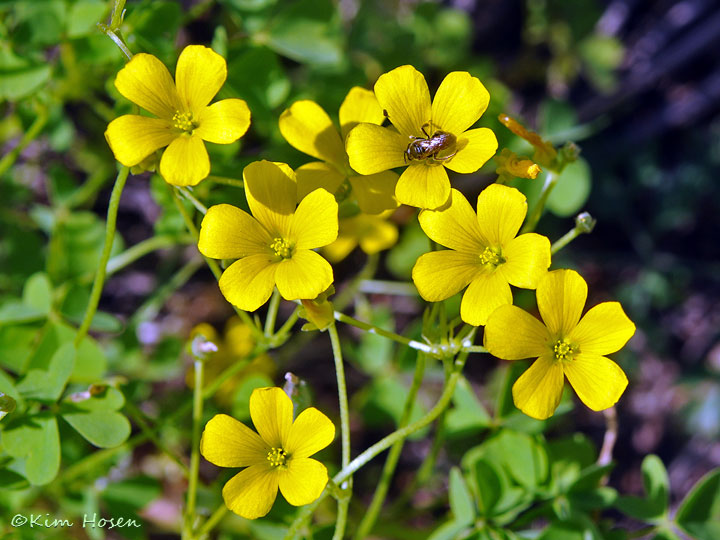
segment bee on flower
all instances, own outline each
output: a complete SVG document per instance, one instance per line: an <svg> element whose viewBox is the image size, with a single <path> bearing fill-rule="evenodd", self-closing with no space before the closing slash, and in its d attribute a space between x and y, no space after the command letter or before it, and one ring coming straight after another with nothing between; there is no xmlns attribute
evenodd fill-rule
<svg viewBox="0 0 720 540"><path fill-rule="evenodd" d="M396 185L395 196L400 203L427 209L438 209L449 202L451 188L446 168L459 173L473 173L496 153L498 142L493 132L486 128L470 129L485 111L489 102L489 94L480 81L466 72L452 72L445 77L431 102L429 90L423 75L412 66L406 64L380 76L374 87L376 98L394 128L388 128L369 123L360 123L348 134L346 145L350 166L361 174L374 174L394 168L406 166Z"/></svg>

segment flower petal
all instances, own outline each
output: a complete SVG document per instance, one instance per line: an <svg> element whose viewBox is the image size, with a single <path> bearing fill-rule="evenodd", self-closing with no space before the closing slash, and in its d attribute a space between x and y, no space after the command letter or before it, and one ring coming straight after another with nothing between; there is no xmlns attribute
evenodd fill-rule
<svg viewBox="0 0 720 540"><path fill-rule="evenodd" d="M487 242L482 238L477 222L477 217L471 206L462 193L452 188L450 205L439 211L424 210L419 215L419 222L424 232L434 241L451 249L468 253L478 257L483 251Z"/></svg>
<svg viewBox="0 0 720 540"><path fill-rule="evenodd" d="M223 488L222 493L226 506L233 512L247 519L255 519L266 515L272 507L277 495L279 476L276 470L271 469L267 464L257 464L243 470L228 481Z"/></svg>
<svg viewBox="0 0 720 540"><path fill-rule="evenodd" d="M200 452L207 460L220 467L245 467L260 463L266 464L266 459L269 448L259 435L239 421L225 414L217 414L207 423L203 432L200 444Z"/></svg>
<svg viewBox="0 0 720 540"><path fill-rule="evenodd" d="M364 175L368 175L380 172L407 164L405 152L411 139L391 129L378 126L374 124L361 123L354 127L349 133L346 140L346 148L349 159L349 163L353 170Z"/></svg>
<svg viewBox="0 0 720 540"><path fill-rule="evenodd" d="M479 194L477 204L477 218L481 233L493 246L504 246L515 237L527 213L527 204L526 197L517 189L499 184L491 184Z"/></svg>
<svg viewBox="0 0 720 540"><path fill-rule="evenodd" d="M281 388L275 387L255 388L250 396L249 405L250 414L255 427L265 443L274 448L285 448L293 421L293 402Z"/></svg>
<svg viewBox="0 0 720 540"><path fill-rule="evenodd" d="M228 144L234 142L245 134L250 125L250 111L245 101L240 99L225 99L203 108L197 119L199 126L194 130L193 134L207 141L218 144Z"/></svg>
<svg viewBox="0 0 720 540"><path fill-rule="evenodd" d="M367 254L374 254L390 248L397 242L398 236L398 230L394 223L388 222L385 218L373 215L368 216L360 215L349 219L354 219L357 227L357 238L359 238L360 248Z"/></svg>
<svg viewBox="0 0 720 540"><path fill-rule="evenodd" d="M207 177L210 171L210 163L208 154L203 141L199 136L181 135L172 141L161 157L159 171L165 181L173 185L182 186L194 186Z"/></svg>
<svg viewBox="0 0 720 540"><path fill-rule="evenodd" d="M333 273L331 265L317 253L309 250L302 249L295 251L290 259L286 259L279 263L275 278L278 289L283 298L287 300L306 299L314 299L331 285L333 281Z"/></svg>
<svg viewBox="0 0 720 540"><path fill-rule="evenodd" d="M220 290L228 302L245 311L255 311L268 300L275 286L275 273L278 265L271 258L271 254L253 254L238 260L228 267L223 273L219 281Z"/></svg>
<svg viewBox="0 0 720 540"><path fill-rule="evenodd" d="M498 272L491 273L481 273L471 282L463 296L461 304L461 317L463 321L474 326L485 325L490 314L499 307L508 304L512 304L513 299L509 284L502 274Z"/></svg>
<svg viewBox="0 0 720 540"><path fill-rule="evenodd" d="M437 209L448 203L451 189L450 182L444 167L435 165L428 165L422 163L411 165L403 172L398 181L395 194L397 199L400 203L425 209Z"/></svg>
<svg viewBox="0 0 720 540"><path fill-rule="evenodd" d="M288 143L303 153L333 164L340 169L344 169L347 165L347 155L340 135L325 110L313 101L304 100L296 102L282 113L279 120L279 127L281 133Z"/></svg>
<svg viewBox="0 0 720 540"><path fill-rule="evenodd" d="M498 307L490 316L485 326L484 335L484 345L494 357L506 360L517 360L540 356L548 352L548 344L550 336L546 327L537 319L519 307L512 305Z"/></svg>
<svg viewBox="0 0 720 540"><path fill-rule="evenodd" d="M540 420L548 419L553 414L561 399L564 383L563 369L561 364L553 360L553 356L549 353L537 359L518 379L513 386L512 391L514 403L522 412L531 417Z"/></svg>
<svg viewBox="0 0 720 540"><path fill-rule="evenodd" d="M301 166L295 171L297 179L297 196L298 202L311 192L319 188L323 188L332 194L335 194L342 184L346 177L342 174L338 172L336 168L323 162L312 162Z"/></svg>
<svg viewBox="0 0 720 540"><path fill-rule="evenodd" d="M207 106L223 85L227 77L227 64L223 57L208 47L197 45L188 45L180 54L176 68L176 82L178 93L188 110L196 116L201 115L203 108Z"/></svg>
<svg viewBox="0 0 720 540"><path fill-rule="evenodd" d="M288 237L296 241L295 248L300 250L321 247L329 244L337 238L338 232L338 205L334 196L324 189L317 189L305 197L299 204L289 223Z"/></svg>
<svg viewBox="0 0 720 540"><path fill-rule="evenodd" d="M480 80L463 71L456 71L448 74L443 80L434 97L432 104L432 123L434 128L449 132L458 135L466 130L476 122L487 108L490 97L488 92L483 85Z"/></svg>
<svg viewBox="0 0 720 540"><path fill-rule="evenodd" d="M516 237L503 247L503 257L507 260L498 269L505 277L509 283L517 287L532 289L536 288L541 278L546 274L551 262L551 246L547 237L534 233L528 233Z"/></svg>
<svg viewBox="0 0 720 540"><path fill-rule="evenodd" d="M570 383L580 399L591 409L595 411L603 410L613 406L620 398L628 384L628 380L622 369L614 362L606 357L594 354L579 353L572 361L563 363L565 373Z"/></svg>
<svg viewBox="0 0 720 540"><path fill-rule="evenodd" d="M177 137L177 133L172 131L167 120L136 115L123 115L110 122L105 133L105 137L116 159L124 165L131 167L138 164L144 159L158 149L168 145Z"/></svg>
<svg viewBox="0 0 720 540"><path fill-rule="evenodd" d="M352 191L357 201L361 211L368 214L378 214L386 210L395 209L398 205L394 195L397 182L399 177L395 172L389 171L384 171L379 173L368 175L350 176L349 181L352 187Z"/></svg>
<svg viewBox="0 0 720 540"><path fill-rule="evenodd" d="M295 211L297 195L297 187L295 174L289 166L283 163L277 163L263 160L253 162L246 166L243 172L246 195L249 207L254 217L273 235L283 236L287 233L291 216Z"/></svg>
<svg viewBox="0 0 720 540"><path fill-rule="evenodd" d="M308 504L316 500L320 495L326 486L328 479L328 475L326 467L321 463L315 459L303 458L291 459L286 470L279 471L279 486L282 493L286 500L291 504L295 506L300 506Z"/></svg>
<svg viewBox="0 0 720 540"><path fill-rule="evenodd" d="M569 339L578 345L582 353L600 355L611 354L621 349L634 334L636 329L634 324L627 316L618 302L606 302L597 305L590 309L582 318L578 324L570 333Z"/></svg>
<svg viewBox="0 0 720 540"><path fill-rule="evenodd" d="M449 298L467 286L481 271L478 257L471 254L449 250L441 250L423 254L419 257L412 270L412 278L421 296L427 301L436 302Z"/></svg>
<svg viewBox="0 0 720 540"><path fill-rule="evenodd" d="M574 270L563 269L550 272L539 282L536 293L538 308L543 320L551 333L558 337L567 337L578 323L587 298L587 282Z"/></svg>
<svg viewBox="0 0 720 540"><path fill-rule="evenodd" d="M443 163L447 168L456 172L466 174L474 172L484 165L490 158L494 156L497 150L498 144L495 134L489 128L479 128L467 131L458 136L455 156Z"/></svg>
<svg viewBox="0 0 720 540"><path fill-rule="evenodd" d="M251 254L267 254L269 246L272 240L266 230L253 218L243 210L228 204L221 204L210 207L202 220L198 244L199 251L205 256L217 259L235 259L244 257Z"/></svg>
<svg viewBox="0 0 720 540"><path fill-rule="evenodd" d="M335 427L332 421L324 414L314 407L310 407L302 411L297 417L291 427L284 448L293 460L297 458L305 458L310 456L328 446L333 440L335 436Z"/></svg>
<svg viewBox="0 0 720 540"><path fill-rule="evenodd" d="M380 76L374 87L374 91L380 106L387 112L388 120L404 135L409 136L424 137L421 128L431 120L431 106L429 90L423 75L412 66L404 65Z"/></svg>
<svg viewBox="0 0 720 540"><path fill-rule="evenodd" d="M170 120L176 112L183 109L182 105L172 78L167 68L159 59L152 55L144 53L138 53L119 71L115 81L115 86L122 95L142 108L163 119Z"/></svg>
<svg viewBox="0 0 720 540"><path fill-rule="evenodd" d="M377 100L373 91L356 86L349 91L339 109L339 117L343 139L345 138L351 129L360 123L368 123L381 125L385 119L382 108Z"/></svg>

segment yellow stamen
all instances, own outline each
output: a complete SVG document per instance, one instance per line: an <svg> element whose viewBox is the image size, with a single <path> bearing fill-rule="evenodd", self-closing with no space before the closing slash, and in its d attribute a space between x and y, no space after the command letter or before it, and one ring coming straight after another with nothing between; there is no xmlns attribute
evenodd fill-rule
<svg viewBox="0 0 720 540"><path fill-rule="evenodd" d="M282 238L278 237L273 239L270 247L274 252L276 256L284 259L289 259L292 255L292 244L288 241Z"/></svg>
<svg viewBox="0 0 720 540"><path fill-rule="evenodd" d="M283 467L286 465L287 453L283 448L274 447L267 453L267 459L272 467Z"/></svg>
<svg viewBox="0 0 720 540"><path fill-rule="evenodd" d="M481 262L481 264L495 268L506 262L506 259L502 256L502 252L500 248L494 247L486 247L482 253L479 257Z"/></svg>
<svg viewBox="0 0 720 540"><path fill-rule="evenodd" d="M193 121L192 113L188 112L184 112L176 111L172 119L173 127L185 132L191 132L197 127L197 123Z"/></svg>
<svg viewBox="0 0 720 540"><path fill-rule="evenodd" d="M578 351L577 347L563 339L557 341L554 346L553 349L556 360L561 362L573 360L574 356Z"/></svg>

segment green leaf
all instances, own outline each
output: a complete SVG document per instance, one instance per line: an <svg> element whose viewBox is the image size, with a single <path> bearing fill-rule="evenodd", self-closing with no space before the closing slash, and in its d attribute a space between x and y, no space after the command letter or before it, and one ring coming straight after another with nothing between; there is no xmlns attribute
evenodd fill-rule
<svg viewBox="0 0 720 540"><path fill-rule="evenodd" d="M580 211L587 200L591 189L591 171L589 165L582 157L564 167L556 185L550 195L547 202L547 209L557 216L562 217L568 217L573 215Z"/></svg>
<svg viewBox="0 0 720 540"><path fill-rule="evenodd" d="M350 356L353 361L361 370L370 375L378 377L386 373L392 366L392 361L394 346L392 341L379 335L366 332L361 336L359 346L350 352ZM391 332L396 330L394 317L390 309L380 305L369 313L369 323Z"/></svg>
<svg viewBox="0 0 720 540"><path fill-rule="evenodd" d="M491 419L485 408L477 398L471 386L465 378L461 377L458 381L453 397L453 401L454 407L447 413L446 420L446 426L449 435L471 432L486 428L490 425Z"/></svg>
<svg viewBox="0 0 720 540"><path fill-rule="evenodd" d="M461 537L460 533L469 527L467 524L450 521L441 525L429 536L427 540L454 540Z"/></svg>
<svg viewBox="0 0 720 540"><path fill-rule="evenodd" d="M66 421L81 435L89 442L95 446L101 448L109 448L117 446L123 443L129 437L131 430L131 426L127 418L120 413L114 411L101 410L97 411L72 413L63 414L62 418Z"/></svg>
<svg viewBox="0 0 720 540"><path fill-rule="evenodd" d="M478 510L482 516L488 516L492 515L492 510L503 495L502 491L503 485L501 478L496 469L490 462L479 460L473 465L473 472L476 490L476 500L478 504Z"/></svg>
<svg viewBox="0 0 720 540"><path fill-rule="evenodd" d="M531 488L539 485L547 478L548 468L548 459L545 450L528 435L505 429L492 441L498 445L499 452L507 471L518 484Z"/></svg>
<svg viewBox="0 0 720 540"><path fill-rule="evenodd" d="M2 432L2 440L5 451L12 457L24 459L24 469L23 474L32 485L44 485L50 482L56 475L59 469L60 461L60 444L56 417L46 411L30 417L24 417L10 423Z"/></svg>
<svg viewBox="0 0 720 540"><path fill-rule="evenodd" d="M19 381L17 388L23 398L54 402L60 397L73 370L76 352L73 342L67 342L60 346L53 355L47 370L37 369L30 369L26 375Z"/></svg>
<svg viewBox="0 0 720 540"><path fill-rule="evenodd" d="M105 354L94 339L87 335L77 348L77 353L74 368L70 378L70 382L85 383L92 383L100 381L104 375L107 368L107 359Z"/></svg>
<svg viewBox="0 0 720 540"><path fill-rule="evenodd" d="M337 23L337 13L333 4L330 0L300 0L291 4L276 16L271 23L267 36L259 37L260 43L264 42L277 53L302 63L326 66L339 64L343 58L339 27Z"/></svg>
<svg viewBox="0 0 720 540"><path fill-rule="evenodd" d="M24 304L33 308L46 315L50 313L52 305L52 286L47 274L41 272L34 274L28 278L23 289L22 299Z"/></svg>
<svg viewBox="0 0 720 540"><path fill-rule="evenodd" d="M553 523L543 531L543 533L536 540L587 540L586 530L578 525L566 523Z"/></svg>
<svg viewBox="0 0 720 540"><path fill-rule="evenodd" d="M131 430L130 424L126 417L116 411L124 405L124 397L120 391L115 388L92 385L88 391L75 393L67 397L63 402L60 410L61 416L87 440L92 444L101 448L110 448L123 443L129 435Z"/></svg>
<svg viewBox="0 0 720 540"><path fill-rule="evenodd" d="M239 10L252 12L259 11L265 8L275 4L278 0L221 0L222 2Z"/></svg>
<svg viewBox="0 0 720 540"><path fill-rule="evenodd" d="M474 502L459 468L454 466L450 471L449 480L449 503L456 523L460 524L469 525L475 518Z"/></svg>
<svg viewBox="0 0 720 540"><path fill-rule="evenodd" d="M362 400L362 412L365 420L369 426L383 428L387 426L388 420L392 420L394 425L398 426L401 419L404 407L404 401L409 389L409 380L405 380L396 375L385 375L384 377L374 379L370 385L364 389L363 393L357 397ZM424 413L424 408L416 398L410 417L410 423L419 419ZM424 428L409 436L409 440L417 440L423 437L427 432L428 428Z"/></svg>
<svg viewBox="0 0 720 540"><path fill-rule="evenodd" d="M720 468L716 468L700 479L681 504L676 516L676 522L687 532L698 540L717 540L720 536Z"/></svg>
<svg viewBox="0 0 720 540"><path fill-rule="evenodd" d="M0 365L16 373L21 373L25 367L25 363L32 353L32 345L39 334L39 330L36 326L28 325L14 325L10 326L0 327Z"/></svg>
<svg viewBox="0 0 720 540"><path fill-rule="evenodd" d="M74 38L89 34L97 31L96 25L103 17L107 9L107 4L99 0L77 0L70 8L66 32L69 38Z"/></svg>
<svg viewBox="0 0 720 540"><path fill-rule="evenodd" d="M0 306L0 325L11 324L17 324L42 320L46 317L46 313L36 308L15 300L11 300Z"/></svg>
<svg viewBox="0 0 720 540"><path fill-rule="evenodd" d="M23 97L30 95L36 90L41 87L49 80L51 72L51 66L45 63L40 64L29 61L14 54L9 50L5 49L0 49L0 102L4 99L12 101L16 101Z"/></svg>
<svg viewBox="0 0 720 540"><path fill-rule="evenodd" d="M642 464L643 484L645 489L646 497L619 497L615 507L626 514L640 520L651 522L658 520L667 512L669 497L669 482L666 470L660 458L654 455L647 455Z"/></svg>

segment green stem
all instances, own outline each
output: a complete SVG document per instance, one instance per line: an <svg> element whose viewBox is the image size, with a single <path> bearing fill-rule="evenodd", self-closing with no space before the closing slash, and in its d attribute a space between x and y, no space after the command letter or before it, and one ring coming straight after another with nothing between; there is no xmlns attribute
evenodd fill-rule
<svg viewBox="0 0 720 540"><path fill-rule="evenodd" d="M264 335L268 338L273 336L276 319L279 306L280 298L279 290L275 288L269 303L266 318L264 329Z"/></svg>
<svg viewBox="0 0 720 540"><path fill-rule="evenodd" d="M332 480L337 484L343 482L379 454L390 447L398 441L404 439L433 422L447 407L450 403L458 380L461 375L468 353L460 353L455 361L452 372L447 381L440 397L433 408L421 418L405 427L395 431L368 448L335 475ZM305 524L320 503L330 492L326 489L317 500L304 508L289 529L285 536L285 540L293 540Z"/></svg>
<svg viewBox="0 0 720 540"><path fill-rule="evenodd" d="M197 258L193 258L181 268L149 298L138 308L131 318L131 322L133 326L139 324L140 322L150 320L154 318L171 295L188 281L202 265L202 261Z"/></svg>
<svg viewBox="0 0 720 540"><path fill-rule="evenodd" d="M87 334L94 316L97 310L105 279L107 266L115 236L116 224L118 209L121 195L129 173L129 167L122 166L119 171L110 198L107 216L105 242L92 288L89 302L82 322L75 337L75 345L78 346Z"/></svg>
<svg viewBox="0 0 720 540"><path fill-rule="evenodd" d="M372 334L377 334L424 353L437 358L441 356L437 350L433 346L403 337L397 334L383 329L368 323L366 323L337 311L335 311L334 316L337 321L355 326Z"/></svg>
<svg viewBox="0 0 720 540"><path fill-rule="evenodd" d="M194 360L194 370L195 374L193 394L192 433L192 442L190 468L190 472L188 480L188 491L183 534L183 539L192 539L192 532L194 525L197 490L199 467L199 452L203 405L203 370L204 366L202 360Z"/></svg>
<svg viewBox="0 0 720 540"><path fill-rule="evenodd" d="M205 180L220 184L236 187L244 189L244 182L241 180L233 178L211 175L209 175Z"/></svg>
<svg viewBox="0 0 720 540"><path fill-rule="evenodd" d="M40 109L34 121L22 137L18 145L0 159L0 178L11 168L20 154L40 133L44 127L48 119L48 114L47 110L44 106L39 108Z"/></svg>
<svg viewBox="0 0 720 540"><path fill-rule="evenodd" d="M391 447L386 460L372 500L366 512L359 525L354 540L362 540L371 532L386 498L390 483L393 476L404 445L404 440L400 440ZM405 427L410 419L417 394L422 382L425 369L426 361L424 353L418 353L413 380L405 401L403 412L398 427Z"/></svg>
<svg viewBox="0 0 720 540"><path fill-rule="evenodd" d="M197 532L196 537L198 538L202 538L206 536L221 520L224 517L228 510L227 506L223 502L213 513Z"/></svg>
<svg viewBox="0 0 720 540"><path fill-rule="evenodd" d="M550 170L547 173L540 197L527 220L521 231L521 234L534 231L543 212L550 194L557 183L559 175Z"/></svg>
<svg viewBox="0 0 720 540"><path fill-rule="evenodd" d="M191 192L190 190L184 187L175 186L176 191L182 194L185 198L191 202L196 209L204 215L207 213L207 207L200 202Z"/></svg>
<svg viewBox="0 0 720 540"><path fill-rule="evenodd" d="M192 244L195 241L191 235L186 234L184 235L168 235L154 236L142 241L110 259L107 264L106 276L110 276L148 254L159 249L171 248L180 245ZM82 282L90 281L93 275L86 275L81 278Z"/></svg>
<svg viewBox="0 0 720 540"><path fill-rule="evenodd" d="M344 368L341 346L336 326L334 322L328 328L328 333L330 337L335 365L337 381L341 429L342 457L342 467L346 467L350 462L351 453L350 440L349 411L346 382ZM333 540L342 540L347 520L347 515L349 503L351 496L352 482L351 479L343 485L340 488L349 492L346 496L339 500L338 505L338 511L335 530Z"/></svg>
<svg viewBox="0 0 720 540"><path fill-rule="evenodd" d="M581 234L582 234L577 228L573 228L567 233L551 245L551 254L553 255L563 248L571 242Z"/></svg>
<svg viewBox="0 0 720 540"><path fill-rule="evenodd" d="M145 419L145 415L130 401L125 401L125 407L130 415L146 437L148 439L152 441L156 446L159 449L179 465L185 475L188 476L190 471L185 463L173 452L154 434L152 429Z"/></svg>
<svg viewBox="0 0 720 540"><path fill-rule="evenodd" d="M133 55L118 32L117 32L103 23L97 23L98 28L110 38L118 47L121 51L127 58L129 60L133 59Z"/></svg>
<svg viewBox="0 0 720 540"><path fill-rule="evenodd" d="M275 334L275 336L282 336L288 333L299 317L300 306L296 306L293 312L290 316Z"/></svg>

